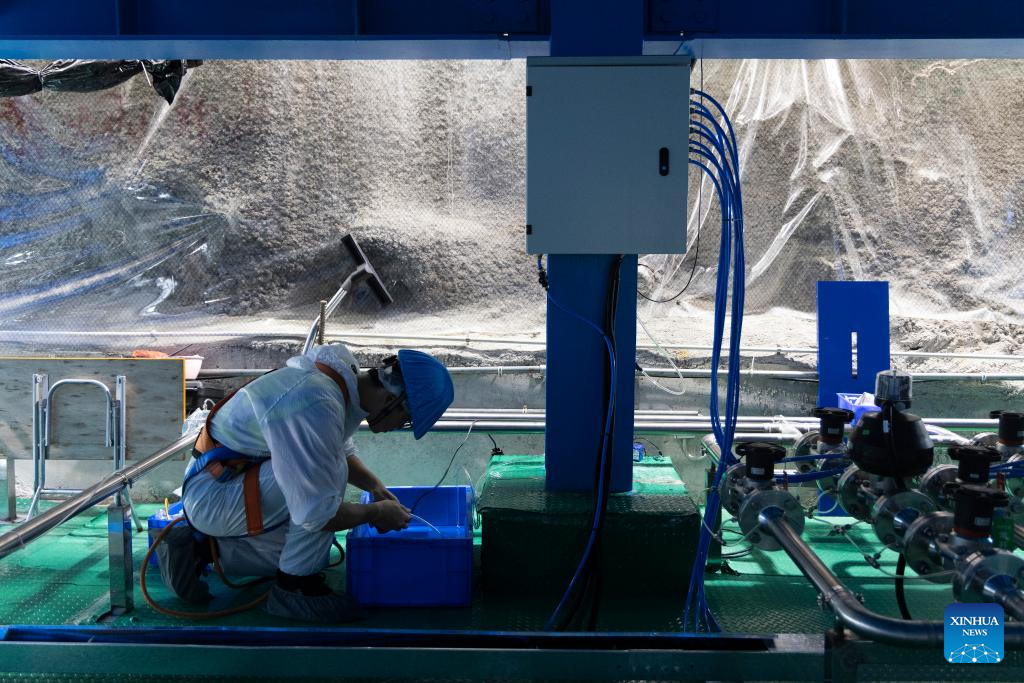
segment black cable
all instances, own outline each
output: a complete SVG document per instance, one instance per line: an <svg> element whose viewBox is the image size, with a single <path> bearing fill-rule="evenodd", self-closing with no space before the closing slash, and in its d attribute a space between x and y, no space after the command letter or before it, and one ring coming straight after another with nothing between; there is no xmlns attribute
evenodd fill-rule
<svg viewBox="0 0 1024 683"><path fill-rule="evenodd" d="M702 223L703 176L698 186L698 213L697 232L695 242L694 259L690 274L686 283L682 289L675 295L669 299L659 300L652 299L637 289L637 293L643 298L652 303L668 303L676 299L684 293L688 288L693 280L699 256L700 238ZM704 81L703 62L702 56L699 60L699 66L701 98L701 103L703 104Z"/></svg>
<svg viewBox="0 0 1024 683"><path fill-rule="evenodd" d="M594 580L596 573L593 569L591 558L588 562L586 581L579 592L579 596L563 619L563 629L583 630L593 611L593 601L592 597Z"/></svg>
<svg viewBox="0 0 1024 683"><path fill-rule="evenodd" d="M645 442L650 445L657 451L657 455L662 456L664 455L661 449L652 441L646 437L634 436L634 440L640 442Z"/></svg>
<svg viewBox="0 0 1024 683"><path fill-rule="evenodd" d="M616 419L615 408L613 404L612 413L611 428L609 432L609 452L604 463L604 488L602 497L604 506L597 521L597 530L598 536L593 551L591 564L594 586L591 602L591 611L587 626L590 631L595 628L600 610L602 575L600 561L602 541L601 534L606 515L612 475L612 466L614 461L615 425ZM625 255L620 255L613 266L609 297L606 307L606 325L613 353L617 352L617 341L615 331L621 280L621 268ZM615 377L609 377L608 395L610 399L611 383L615 381Z"/></svg>
<svg viewBox="0 0 1024 683"><path fill-rule="evenodd" d="M615 406L611 401L611 385L615 380L610 367L605 370L605 396L612 416L607 438L608 444L605 449L605 434L601 434L599 456L595 462L594 483L595 500L591 518L593 522L590 533L596 534L590 555L583 562L581 577L585 576L582 586L570 600L563 614L554 613L549 621L556 630L563 630L571 623L576 614L580 613L580 624L596 623L596 615L600 605L599 595L594 590L595 579L599 582L601 543L601 536L611 483L614 441ZM609 340L613 359L616 351L615 323L621 276L621 266L625 255L620 255L613 266L605 303L604 328ZM589 605L589 614L580 611L584 605ZM604 486L600 486L603 471ZM538 270L542 267L538 258Z"/></svg>
<svg viewBox="0 0 1024 683"><path fill-rule="evenodd" d="M652 299L638 289L637 292L640 296L650 302L659 304L671 302L681 296L688 288L693 281L699 257L700 237L700 225L698 224L697 236L696 236L694 256L693 264L687 281L683 288L678 293L671 297L666 299ZM640 264L649 268L646 264Z"/></svg>
<svg viewBox="0 0 1024 683"><path fill-rule="evenodd" d="M896 568L895 591L897 604L901 615L904 620L913 620L907 605L904 587L904 575L906 567L906 556L901 552L898 557Z"/></svg>
<svg viewBox="0 0 1024 683"><path fill-rule="evenodd" d="M498 446L495 440L492 435L489 433L487 435L490 439L492 442L494 451L499 451L501 450Z"/></svg>

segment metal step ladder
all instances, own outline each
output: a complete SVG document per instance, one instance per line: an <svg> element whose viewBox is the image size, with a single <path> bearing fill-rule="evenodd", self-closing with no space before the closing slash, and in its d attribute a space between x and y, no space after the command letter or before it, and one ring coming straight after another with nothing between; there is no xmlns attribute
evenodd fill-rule
<svg viewBox="0 0 1024 683"><path fill-rule="evenodd" d="M54 394L62 387L74 385L96 386L103 393L106 404L106 412L104 445L112 449L114 472L125 468L126 453L126 376L116 376L114 395L103 381L92 379L62 379L50 386L48 374L34 374L32 385L33 414L32 453L34 468L34 490L27 516L28 520L38 514L39 501L44 496L73 496L83 492L75 489L47 488L46 483L46 463L49 453ZM143 530L142 522L135 510L126 487L123 494L138 532Z"/></svg>

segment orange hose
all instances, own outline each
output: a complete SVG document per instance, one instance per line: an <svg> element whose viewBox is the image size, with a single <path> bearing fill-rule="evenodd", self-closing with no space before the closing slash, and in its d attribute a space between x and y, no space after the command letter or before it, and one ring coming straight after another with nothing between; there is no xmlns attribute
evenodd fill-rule
<svg viewBox="0 0 1024 683"><path fill-rule="evenodd" d="M176 524L185 519L181 517L173 521L163 529L146 552L140 572L140 585L143 596L148 605L158 612L170 616L197 620L210 619L239 614L259 606L268 598L269 591L265 592L253 601L237 607L211 612L189 612L174 610L160 606L152 599L148 592L146 582L146 572L151 558L156 548ZM219 558L214 550L214 567L220 577L229 585L233 587L243 587L259 583L259 580L247 583L240 586L235 586L227 581L220 567Z"/></svg>
<svg viewBox="0 0 1024 683"><path fill-rule="evenodd" d="M148 605L158 612L170 616L197 620L210 619L239 614L259 606L268 598L269 590L249 603L233 608L212 612L189 612L174 610L160 606L150 597L146 583L146 572L151 558L157 547L176 524L184 520L184 517L180 517L169 524L159 533L145 554L140 572L140 587L144 598ZM233 583L225 575L220 564L216 543L213 537L209 537L210 546L214 568L220 579L228 586L235 589L244 589L270 580L274 577L262 577L240 584ZM329 567L336 567L344 561L344 554L339 543L335 539L333 543L342 553L341 558L335 563L330 564Z"/></svg>

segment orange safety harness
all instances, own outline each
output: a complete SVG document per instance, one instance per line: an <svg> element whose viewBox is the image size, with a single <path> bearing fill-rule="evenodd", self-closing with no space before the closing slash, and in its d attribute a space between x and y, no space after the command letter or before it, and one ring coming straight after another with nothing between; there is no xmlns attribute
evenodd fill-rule
<svg viewBox="0 0 1024 683"><path fill-rule="evenodd" d="M220 481L225 481L244 472L243 493L248 535L256 535L263 532L262 510L259 486L259 467L269 459L231 458L211 462L201 469ZM140 587L145 601L156 611L172 616L195 619L209 619L241 613L257 606L266 600L268 593L264 593L252 601L238 607L212 612L188 612L169 609L158 605L149 595L146 582L146 569L155 550L175 525L186 518L178 518L165 527L153 542L145 555L140 572ZM210 453L216 449L228 449L211 438L211 424L215 415L239 390L235 390L222 399L211 409L195 443L193 455L197 458ZM217 547L214 538L208 537L215 571L224 583L231 588L243 589L270 580L270 577L259 578L239 585L231 582L221 569ZM315 367L334 381L343 394L346 404L350 403L350 395L343 377L328 365L318 362ZM346 555L336 539L333 544L341 553L341 558L328 567L339 566Z"/></svg>
<svg viewBox="0 0 1024 683"><path fill-rule="evenodd" d="M248 535L252 536L260 534L264 531L259 481L259 469L269 458L261 458L238 457L232 458L217 459L202 467L204 471L218 481L225 481L244 473L243 492L247 530ZM197 459L217 449L226 448L212 437L212 421L217 413L239 390L235 390L218 402L210 411L207 417L205 426L201 429L194 447L194 453ZM347 405L350 401L350 395L343 377L331 367L318 361L315 365L318 370L328 376L339 387Z"/></svg>

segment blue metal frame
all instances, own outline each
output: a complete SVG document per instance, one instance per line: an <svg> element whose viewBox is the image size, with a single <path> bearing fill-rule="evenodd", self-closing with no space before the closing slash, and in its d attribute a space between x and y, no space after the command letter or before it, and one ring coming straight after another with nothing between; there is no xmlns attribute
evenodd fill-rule
<svg viewBox="0 0 1024 683"><path fill-rule="evenodd" d="M577 44L589 55L623 54L619 45L629 44L629 54L677 52L710 58L887 58L1024 57L1024 3L1007 0L797 0L624 0L613 3L596 0L583 9L575 0L290 0L247 0L244 5L236 0L179 0L173 3L150 0L7 0L0 5L0 56L12 58L182 58L289 59L502 58L549 54L584 54L557 45Z"/></svg>
<svg viewBox="0 0 1024 683"><path fill-rule="evenodd" d="M596 648L606 644L617 649L661 649L676 650L721 649L759 651L770 649L778 634L685 633L681 632L591 632L371 629L325 626L259 627L174 626L170 627L120 628L97 625L0 625L0 642L118 643L194 645L265 645L319 647L365 647L370 646L527 648L540 649Z"/></svg>
<svg viewBox="0 0 1024 683"><path fill-rule="evenodd" d="M193 59L295 59L506 58L549 54L574 55L687 54L711 58L805 58L1024 57L1024 3L1013 0L757 0L335 0L247 0L178 0L174 3L145 0L7 0L0 5L0 58ZM597 377L603 353L591 332L560 332L567 323L555 312L548 318L553 332L549 348L550 379L566 376L550 399L583 402L578 417L555 429L568 442L576 426L591 434L598 405L593 392L579 390L579 377ZM93 642L103 637L111 642L179 642L198 635L198 642L222 641L255 642L263 635L260 629L105 630L76 627L0 627L0 648L16 646L12 641ZM585 315L593 315L607 283L609 257L560 256L551 260L552 288ZM299 631L268 631L268 644L289 637L337 643L337 630ZM632 421L632 381L620 383L620 435L631 441L623 416ZM635 310L634 283L626 279L618 319L631 330ZM619 367L632 374L633 336L621 330ZM508 640L531 648L530 634L510 634ZM736 651L728 660L715 659L716 670L744 655ZM581 443L575 446L592 461L596 449ZM646 634L640 647L649 647L657 634ZM686 635L672 639L685 650ZM579 468L584 456L565 463ZM579 474L589 480L593 471L581 468ZM612 487L621 491L624 480L617 478ZM469 633L467 639L488 637Z"/></svg>
<svg viewBox="0 0 1024 683"><path fill-rule="evenodd" d="M790 0L392 0L248 0L243 6L235 0L66 0L60 1L8 0L0 6L0 58L297 58L301 59L506 58L539 55L591 56L675 52L703 57L823 57L1024 56L1024 3L1002 0ZM603 340L552 306L548 318L548 418L549 487L556 490L586 490L591 487L603 420ZM635 341L635 254L628 256L618 311L618 396L612 491L630 489ZM565 305L600 324L611 258L563 255L550 258L551 289Z"/></svg>

